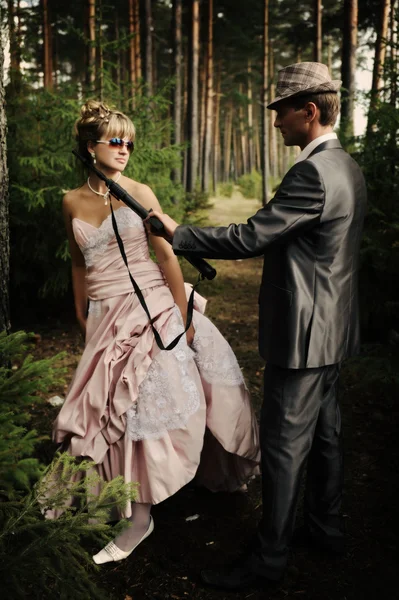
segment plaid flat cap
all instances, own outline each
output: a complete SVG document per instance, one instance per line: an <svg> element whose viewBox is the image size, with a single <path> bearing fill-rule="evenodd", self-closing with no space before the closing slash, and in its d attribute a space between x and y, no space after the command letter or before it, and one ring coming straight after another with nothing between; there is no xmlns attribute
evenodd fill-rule
<svg viewBox="0 0 399 600"><path fill-rule="evenodd" d="M332 80L330 74L326 65L316 62L303 62L290 65L278 71L278 80L276 88L276 97L266 108L273 109L277 103L290 97L304 94L330 92L338 92L343 81L337 80Z"/></svg>

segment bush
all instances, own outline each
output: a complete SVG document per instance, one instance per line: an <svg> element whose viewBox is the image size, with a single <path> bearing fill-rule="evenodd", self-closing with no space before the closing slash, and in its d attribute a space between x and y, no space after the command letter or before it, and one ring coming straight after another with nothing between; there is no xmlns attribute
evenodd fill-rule
<svg viewBox="0 0 399 600"><path fill-rule="evenodd" d="M217 191L218 195L223 197L230 198L231 198L232 195L234 190L234 186L233 182L223 182L218 185L218 189Z"/></svg>
<svg viewBox="0 0 399 600"><path fill-rule="evenodd" d="M8 600L24 600L28 597L40 600L59 598L63 600L109 600L109 594L91 580L90 576L96 569L87 546L94 546L99 550L110 537L115 536L126 524L121 521L115 528L108 525L111 510L116 506L120 508L136 498L136 486L124 484L122 476L104 484L93 471L94 463L87 461L79 462L64 453L55 458L31 491L17 501L5 501L0 503L0 595ZM55 520L46 519L43 514L49 509L63 509L62 515ZM81 499L79 507L67 507L71 496ZM100 483L102 487L100 495L95 497L89 490Z"/></svg>
<svg viewBox="0 0 399 600"><path fill-rule="evenodd" d="M238 180L237 183L240 191L245 198L254 199L261 199L262 195L262 175L254 170L249 174L242 175Z"/></svg>
<svg viewBox="0 0 399 600"><path fill-rule="evenodd" d="M63 370L55 365L62 356L36 361L26 355L29 337L24 331L8 335L0 333L0 577L0 596L9 600L24 600L28 597L43 600L58 598L65 600L109 599L109 595L104 592L91 581L88 573L95 568L86 546L93 543L98 548L125 525L122 521L115 529L106 524L114 507L122 508L136 497L137 484L125 485L122 476L105 484L94 471L94 462L77 460L65 454L57 456L49 467L45 468L34 455L35 447L40 440L35 430L27 430L31 408L38 402L43 402L52 387L62 383ZM43 518L47 510L58 510L63 513L56 521ZM98 496L91 491L99 486L101 491ZM69 506L71 497L79 502Z"/></svg>

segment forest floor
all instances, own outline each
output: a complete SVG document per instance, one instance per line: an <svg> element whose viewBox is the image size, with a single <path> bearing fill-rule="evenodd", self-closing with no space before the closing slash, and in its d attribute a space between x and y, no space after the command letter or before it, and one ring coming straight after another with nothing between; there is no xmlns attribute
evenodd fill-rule
<svg viewBox="0 0 399 600"><path fill-rule="evenodd" d="M378 390L359 391L357 384L360 376L353 365L343 368L342 393L346 464L346 489L344 510L349 549L343 558L333 558L305 549L293 549L284 579L275 588L264 590L254 589L238 593L228 593L202 588L198 576L201 569L227 563L238 555L254 532L261 513L260 477L250 481L247 493L213 494L189 485L153 509L155 532L125 561L103 567L94 576L99 584L113 600L226 600L230 599L251 600L358 600L378 597L384 600L393 600L398 597L397 550L399 518L397 513L399 449L396 426L399 406L387 403ZM262 264L261 258L242 261L214 261L219 274L214 281L201 284L200 293L208 298L207 313L232 345L247 382L257 412L261 406L263 364L257 352L257 300ZM68 354L63 363L68 369L67 386L84 347L77 326L59 322L57 327L31 326L39 335L35 357L51 356L63 349ZM236 191L231 198L216 198L208 215L210 224L226 224L244 221L259 208L258 201L245 199ZM57 410L48 405L45 409L39 407L33 421L41 433L48 433ZM42 447L43 458L50 460L53 448L50 443ZM184 268L187 282L196 280L194 273L189 265ZM64 396L66 387L51 392ZM196 520L186 521L192 515L200 515ZM301 519L301 507L298 508L298 523Z"/></svg>

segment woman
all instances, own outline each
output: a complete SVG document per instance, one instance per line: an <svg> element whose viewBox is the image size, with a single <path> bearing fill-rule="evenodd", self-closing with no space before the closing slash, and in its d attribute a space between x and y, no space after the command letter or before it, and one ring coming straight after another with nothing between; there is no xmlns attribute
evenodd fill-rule
<svg viewBox="0 0 399 600"><path fill-rule="evenodd" d="M91 173L83 186L66 194L62 203L72 260L72 277L77 320L85 337L85 348L65 402L54 425L54 437L71 455L90 457L105 481L122 474L126 482L139 481L139 500L127 507L124 516L133 523L93 558L97 564L124 559L153 531L151 506L168 498L196 476L200 483L215 491L237 489L258 469L258 431L242 375L231 348L211 322L202 315L204 301L197 295L192 324L173 351L160 351L145 313L133 289L113 231L109 206L112 202L118 227L124 244L130 270L143 293L151 315L165 345L183 330L187 311L186 289L177 259L170 247L163 239L147 234L140 218L127 207L109 197L103 182ZM161 210L158 201L149 187L122 175L134 146L135 127L127 116L100 103L92 101L84 105L75 127L80 153L93 161L102 172L122 186L147 209ZM152 244L158 263L149 258L148 240Z"/></svg>

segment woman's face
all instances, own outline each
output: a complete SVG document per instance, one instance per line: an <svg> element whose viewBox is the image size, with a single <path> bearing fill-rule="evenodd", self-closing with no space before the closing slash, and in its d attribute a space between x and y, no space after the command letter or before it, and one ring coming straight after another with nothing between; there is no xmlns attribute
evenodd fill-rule
<svg viewBox="0 0 399 600"><path fill-rule="evenodd" d="M123 172L129 159L134 146L132 140L128 138L121 138L116 136L112 137L108 134L104 134L100 139L95 142L89 142L88 147L89 152L95 152L96 164L99 168L104 167L111 170Z"/></svg>

